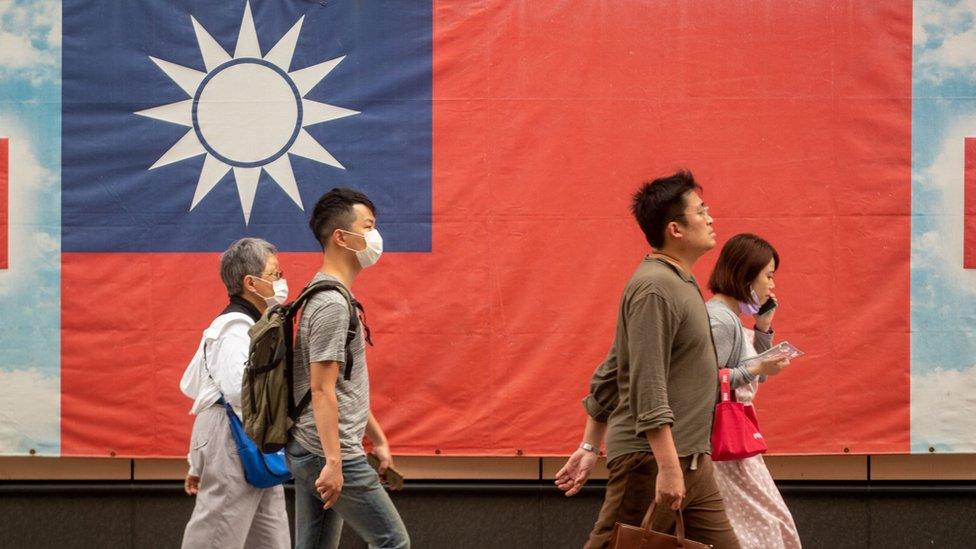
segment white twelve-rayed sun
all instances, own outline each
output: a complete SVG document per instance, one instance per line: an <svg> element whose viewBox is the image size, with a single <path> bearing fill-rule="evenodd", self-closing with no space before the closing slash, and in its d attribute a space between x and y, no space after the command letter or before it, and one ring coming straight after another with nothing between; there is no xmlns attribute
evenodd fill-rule
<svg viewBox="0 0 976 549"><path fill-rule="evenodd" d="M200 155L206 155L189 210L193 210L229 171L233 170L245 222L249 222L261 171L265 171L299 208L304 209L289 154L300 156L342 169L343 165L306 131L304 127L353 115L360 112L303 98L307 93L329 74L345 57L339 57L302 69L288 72L304 18L300 18L267 54L262 56L250 7L247 2L234 53L231 57L216 40L191 16L192 23L206 69L204 72L152 57L152 61L188 95L190 99L135 112L140 115L188 127L188 131L149 168L154 169Z"/></svg>

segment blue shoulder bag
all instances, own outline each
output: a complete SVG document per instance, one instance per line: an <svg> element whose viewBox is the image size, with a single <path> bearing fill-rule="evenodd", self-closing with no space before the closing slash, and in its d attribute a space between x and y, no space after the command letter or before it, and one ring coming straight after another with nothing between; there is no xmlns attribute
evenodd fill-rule
<svg viewBox="0 0 976 549"><path fill-rule="evenodd" d="M257 488L268 488L290 481L292 476L287 466L284 449L271 453L262 453L254 442L246 435L242 422L220 390L219 386L210 373L207 361L207 340L203 347L204 354L203 363L208 375L221 395L220 402L225 408L231 430L243 469L246 481Z"/></svg>
<svg viewBox="0 0 976 549"><path fill-rule="evenodd" d="M259 488L266 488L285 483L292 478L291 474L287 466L283 448L273 453L262 453L251 439L246 435L241 421L229 403L223 398L225 408L247 482L252 485Z"/></svg>

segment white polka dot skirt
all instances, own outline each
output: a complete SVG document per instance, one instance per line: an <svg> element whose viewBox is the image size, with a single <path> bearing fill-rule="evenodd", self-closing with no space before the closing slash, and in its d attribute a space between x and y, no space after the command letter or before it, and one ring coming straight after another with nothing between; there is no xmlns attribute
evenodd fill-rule
<svg viewBox="0 0 976 549"><path fill-rule="evenodd" d="M760 454L743 460L714 462L715 476L723 496L728 517L743 549L799 549L802 545L793 519Z"/></svg>

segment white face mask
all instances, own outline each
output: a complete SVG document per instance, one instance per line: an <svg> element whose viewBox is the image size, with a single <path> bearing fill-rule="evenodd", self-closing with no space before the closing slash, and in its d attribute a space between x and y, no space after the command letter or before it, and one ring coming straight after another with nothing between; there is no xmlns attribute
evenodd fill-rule
<svg viewBox="0 0 976 549"><path fill-rule="evenodd" d="M274 295L273 299L279 304L284 304L287 300L289 291L286 279L282 278L273 282L272 285L274 291Z"/></svg>
<svg viewBox="0 0 976 549"><path fill-rule="evenodd" d="M366 268L376 264L383 252L383 240L378 230L374 228L369 230L363 235L349 231L341 230L343 232L359 236L364 238L366 243L366 248L363 250L354 250L347 248L354 251L359 262L362 267Z"/></svg>
<svg viewBox="0 0 976 549"><path fill-rule="evenodd" d="M278 304L284 304L287 300L289 290L286 279L282 278L272 282L262 279L264 278L255 277L256 279L266 283L271 284L274 294L272 297L267 297L261 296L269 307Z"/></svg>

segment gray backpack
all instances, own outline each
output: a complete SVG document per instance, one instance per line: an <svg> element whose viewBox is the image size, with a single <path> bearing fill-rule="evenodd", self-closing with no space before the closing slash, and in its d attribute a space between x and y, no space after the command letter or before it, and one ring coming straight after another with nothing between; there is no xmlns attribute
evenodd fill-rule
<svg viewBox="0 0 976 549"><path fill-rule="evenodd" d="M359 312L363 309L342 284L328 281L318 281L307 286L293 302L269 307L262 316L249 330L250 340L249 355L242 382L242 409L244 429L247 435L263 453L277 452L287 444L290 429L311 402L311 391L306 392L298 403L294 405L293 390L293 365L295 317L311 296L323 291L336 291L344 297L349 307L349 323L346 340L346 355L344 379L350 380L353 363L352 343L360 326ZM370 339L367 327L366 340Z"/></svg>

